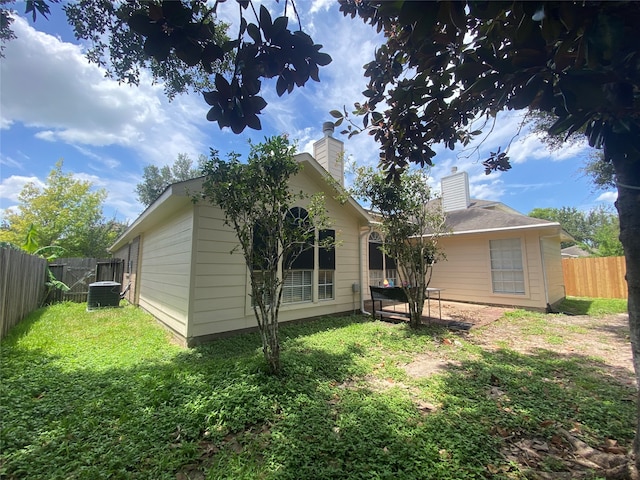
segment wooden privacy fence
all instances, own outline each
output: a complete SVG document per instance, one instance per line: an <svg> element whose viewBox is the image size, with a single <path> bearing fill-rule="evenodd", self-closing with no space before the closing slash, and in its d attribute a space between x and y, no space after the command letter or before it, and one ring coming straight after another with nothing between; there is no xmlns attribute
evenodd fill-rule
<svg viewBox="0 0 640 480"><path fill-rule="evenodd" d="M71 258L59 258L49 266L56 279L66 284L71 289L67 292L63 292L59 290L52 291L47 300L48 302L67 301L71 301L81 303L87 301L89 284L101 281L114 281L122 284L124 269L124 261L120 259Z"/></svg>
<svg viewBox="0 0 640 480"><path fill-rule="evenodd" d="M47 261L43 258L31 255L19 250L8 248L0 248L0 338L4 338L10 328L17 324L32 311L39 307L43 298L45 288Z"/></svg>
<svg viewBox="0 0 640 480"><path fill-rule="evenodd" d="M628 294L625 277L626 269L624 257L584 257L577 258L562 259L564 280L566 295L570 296L600 298L627 298Z"/></svg>

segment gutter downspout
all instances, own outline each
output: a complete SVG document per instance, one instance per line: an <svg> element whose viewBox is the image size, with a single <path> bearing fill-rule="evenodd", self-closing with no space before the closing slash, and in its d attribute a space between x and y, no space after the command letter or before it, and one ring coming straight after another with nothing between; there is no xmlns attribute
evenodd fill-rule
<svg viewBox="0 0 640 480"><path fill-rule="evenodd" d="M541 257L541 261L543 277L544 288L545 300L546 308L548 313L554 313L549 301L548 283L544 252L543 239L555 237L555 235L548 235L544 236L539 236L539 244Z"/></svg>
<svg viewBox="0 0 640 480"><path fill-rule="evenodd" d="M359 252L360 266L359 271L360 293L360 311L362 314L370 316L372 314L364 309L364 302L363 279L364 281L363 272L364 265L363 258L363 241L364 235L369 236L373 230L373 226L369 225L369 230L364 232L360 234L359 241Z"/></svg>

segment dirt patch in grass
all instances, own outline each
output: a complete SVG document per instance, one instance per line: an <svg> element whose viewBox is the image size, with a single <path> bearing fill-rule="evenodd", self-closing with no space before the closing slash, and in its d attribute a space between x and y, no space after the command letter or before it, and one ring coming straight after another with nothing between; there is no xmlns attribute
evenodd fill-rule
<svg viewBox="0 0 640 480"><path fill-rule="evenodd" d="M497 307L486 307L443 302L443 319L437 323L458 322L468 323L470 327L442 340L452 347L456 347L455 335L459 335L472 344L486 351L506 349L525 354L538 354L544 350L569 357L573 355L579 356L600 373L610 376L618 383L637 389L630 345L628 314L614 314L598 317L582 315L546 314L508 310ZM500 456L527 474L527 478L548 480L583 479L602 478L615 478L638 479L638 474L628 456L628 450L617 445L615 440L611 439L594 449L581 440L580 425L570 432L557 425L549 425L556 433L549 439L534 438L497 428L494 434L504 438L505 444ZM451 349L440 349L436 352L418 355L404 367L410 377L419 378L445 372L457 363ZM491 474L508 477L508 465L494 466L488 465ZM492 387L492 392L499 396L499 387ZM638 401L636 394L630 396L629 401Z"/></svg>
<svg viewBox="0 0 640 480"><path fill-rule="evenodd" d="M598 318L582 315L547 314L537 316L533 326L530 319L523 321L517 318L505 318L469 332L469 340L485 349L494 350L505 348L522 353L531 353L541 350L546 350L566 355L576 354L592 360L593 366L604 370L622 384L636 385L630 344L628 314L615 314Z"/></svg>
<svg viewBox="0 0 640 480"><path fill-rule="evenodd" d="M549 314L530 312L517 312L512 308L445 301L441 304L441 316L436 302L432 301L431 310L431 317L425 316L423 324L440 325L458 333L466 339L486 350L510 349L520 353L531 353L542 350L546 350L566 355L577 354L592 360L596 364L623 384L636 385L630 343L628 314L614 314L598 317L583 315ZM404 367L407 373L413 377L422 377L443 371L452 363L449 359L429 354L415 356L415 360Z"/></svg>

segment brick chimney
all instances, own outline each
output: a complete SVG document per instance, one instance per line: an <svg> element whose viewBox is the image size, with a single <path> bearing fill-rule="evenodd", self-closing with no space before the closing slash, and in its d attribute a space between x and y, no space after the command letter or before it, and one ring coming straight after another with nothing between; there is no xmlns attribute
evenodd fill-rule
<svg viewBox="0 0 640 480"><path fill-rule="evenodd" d="M313 144L313 156L319 164L325 168L340 185L344 186L344 161L343 157L344 151L344 145L342 141L333 138L334 126L333 122L323 122L323 131L324 137Z"/></svg>
<svg viewBox="0 0 640 480"><path fill-rule="evenodd" d="M458 172L456 167L452 167L451 174L441 179L442 204L444 212L459 210L468 208L471 202L470 201L468 174L464 171Z"/></svg>

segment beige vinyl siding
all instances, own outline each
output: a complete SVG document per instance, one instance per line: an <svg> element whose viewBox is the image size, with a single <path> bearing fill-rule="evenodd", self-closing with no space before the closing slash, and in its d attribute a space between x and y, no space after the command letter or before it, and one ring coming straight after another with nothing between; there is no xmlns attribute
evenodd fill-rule
<svg viewBox="0 0 640 480"><path fill-rule="evenodd" d="M193 207L190 205L171 216L168 221L152 229L144 234L141 241L139 283L139 305L152 314L159 320L181 336L187 337L188 330L187 326L191 269L191 260L193 221Z"/></svg>
<svg viewBox="0 0 640 480"><path fill-rule="evenodd" d="M194 337L253 327L256 323L246 316L245 309L247 271L241 249L231 253L238 244L237 236L231 228L224 225L224 213L217 207L205 204L200 204L195 207L196 221L193 294L190 337Z"/></svg>
<svg viewBox="0 0 640 480"><path fill-rule="evenodd" d="M442 289L442 298L447 300L515 306L531 308L544 308L546 304L538 233L524 231L518 232L497 232L486 234L474 234L454 235L441 238L440 243L448 257L434 265L433 276L429 286ZM521 242L525 288L524 294L506 294L494 293L492 287L491 266L489 249L490 241L507 238L519 238Z"/></svg>
<svg viewBox="0 0 640 480"><path fill-rule="evenodd" d="M560 246L560 239L558 235L551 237L541 237L541 248L543 256L547 282L548 298L549 303L553 305L565 298L565 289L562 264L562 260Z"/></svg>
<svg viewBox="0 0 640 480"><path fill-rule="evenodd" d="M194 262L193 298L192 302L190 338L256 327L257 323L251 306L249 293L250 289L248 273L241 251L229 254L237 244L235 232L225 225L223 213L218 207L203 204L196 206L196 238ZM317 279L314 275L314 301L281 306L279 321L286 321L349 311L359 307L359 294L352 292L352 284L359 282L358 217L352 208L340 204L328 195L326 203L338 244L336 251L336 270L334 276L335 299L317 301ZM314 192L327 187L315 183L304 171L292 180L292 191ZM298 206L305 207L305 201Z"/></svg>

